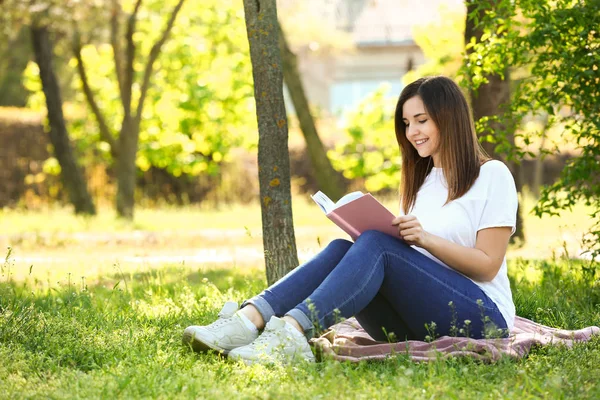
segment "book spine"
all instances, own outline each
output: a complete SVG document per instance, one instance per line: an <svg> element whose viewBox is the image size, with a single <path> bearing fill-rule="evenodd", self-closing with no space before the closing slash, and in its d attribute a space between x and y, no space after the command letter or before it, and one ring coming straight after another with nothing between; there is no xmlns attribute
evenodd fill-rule
<svg viewBox="0 0 600 400"><path fill-rule="evenodd" d="M349 224L343 219L337 215L333 212L327 215L327 217L331 220L343 230L350 235L353 241L357 239L360 234L360 232Z"/></svg>

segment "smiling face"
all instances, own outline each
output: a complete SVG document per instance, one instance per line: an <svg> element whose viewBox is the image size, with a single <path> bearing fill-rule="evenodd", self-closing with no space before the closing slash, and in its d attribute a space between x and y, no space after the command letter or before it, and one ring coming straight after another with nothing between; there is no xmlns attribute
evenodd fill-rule
<svg viewBox="0 0 600 400"><path fill-rule="evenodd" d="M427 112L420 96L413 96L404 103L402 109L402 119L405 125L405 135L408 140L418 152L419 156L423 158L431 156L435 167L441 167L439 153L440 132L438 128Z"/></svg>

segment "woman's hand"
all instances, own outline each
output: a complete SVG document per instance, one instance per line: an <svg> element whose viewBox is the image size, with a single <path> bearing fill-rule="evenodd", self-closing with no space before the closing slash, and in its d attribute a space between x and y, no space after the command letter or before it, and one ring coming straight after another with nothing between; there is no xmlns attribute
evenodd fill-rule
<svg viewBox="0 0 600 400"><path fill-rule="evenodd" d="M392 222L392 225L397 225L400 238L410 245L414 245L422 248L426 248L430 234L424 230L416 217L411 215L397 216Z"/></svg>

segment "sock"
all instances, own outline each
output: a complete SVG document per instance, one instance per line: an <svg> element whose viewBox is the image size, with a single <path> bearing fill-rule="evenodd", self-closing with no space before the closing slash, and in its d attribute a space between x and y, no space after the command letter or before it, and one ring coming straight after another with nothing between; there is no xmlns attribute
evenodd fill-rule
<svg viewBox="0 0 600 400"><path fill-rule="evenodd" d="M284 320L286 323L286 327L288 331L298 338L302 338L306 340L307 339L304 333L301 332L294 326L289 322Z"/></svg>
<svg viewBox="0 0 600 400"><path fill-rule="evenodd" d="M257 334L258 330L256 326L242 313L239 311L235 313L238 315L243 322L246 327L253 332Z"/></svg>

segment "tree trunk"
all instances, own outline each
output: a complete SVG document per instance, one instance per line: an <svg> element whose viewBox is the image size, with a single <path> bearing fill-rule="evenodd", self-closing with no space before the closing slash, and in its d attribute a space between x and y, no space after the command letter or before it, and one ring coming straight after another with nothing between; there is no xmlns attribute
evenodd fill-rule
<svg viewBox="0 0 600 400"><path fill-rule="evenodd" d="M132 107L132 96L134 89L134 81L135 73L134 64L136 49L134 38L137 15L143 0L136 0L133 13L129 16L125 38L127 45L124 61L122 57L120 43L118 38L120 5L114 0L111 21L111 36L117 79L120 90L121 99L124 109L124 116L119 137L119 146L116 166L118 186L116 200L117 212L120 217L132 220L134 215L136 178L136 161L139 139L140 125L145 101L154 71L154 64L160 54L162 47L167 40L185 0L179 0L170 14L160 36L153 45L147 57L141 82L139 86L139 97L135 112Z"/></svg>
<svg viewBox="0 0 600 400"><path fill-rule="evenodd" d="M53 47L46 27L31 27L33 45L36 61L39 67L43 90L46 99L47 113L50 129L50 140L54 149L54 153L61 167L61 178L77 214L88 214L93 215L97 212L88 191L84 177L77 163L67 132L62 109L62 102L60 90L53 66Z"/></svg>
<svg viewBox="0 0 600 400"><path fill-rule="evenodd" d="M470 90L471 103L473 111L473 116L475 121L487 116L497 116L501 117L503 113L502 107L509 104L510 100L510 79L508 70L505 70L503 76L495 75L487 75L488 83L480 85L477 91ZM499 159L506 163L512 173L516 186L518 192L521 193L523 185L519 171L521 165L513 161L508 161L505 155L497 153L495 150L496 144L485 140L481 145L492 158ZM479 42L483 32L475 26L473 19L468 17L475 11L475 2L466 2L467 8L467 12L465 32L465 43L469 43L472 37L475 37L476 41ZM517 237L523 244L525 240L524 227L522 213L522 207L519 207L517 214L516 227L516 232L511 238L512 243ZM499 122L493 122L489 125L492 136L495 132L505 130L505 125ZM514 134L512 133L505 138L514 146ZM478 18L480 21L484 15L484 10L480 8ZM492 0L488 4L489 8L493 9L496 1Z"/></svg>
<svg viewBox="0 0 600 400"><path fill-rule="evenodd" d="M259 177L263 235L267 281L272 284L284 276L298 265L297 252L293 224L292 212L287 120L283 94L283 79L282 64L278 42L278 26L276 0L244 0L245 18L253 71L254 91L259 134L258 155Z"/></svg>
<svg viewBox="0 0 600 400"><path fill-rule="evenodd" d="M136 159L138 146L139 132L139 124L136 124L134 119L127 117L123 121L122 128L119 137L119 156L116 161L117 187L116 205L118 216L128 219L133 219L134 213L136 178Z"/></svg>
<svg viewBox="0 0 600 400"><path fill-rule="evenodd" d="M306 142L307 150L312 163L313 171L320 189L335 201L340 198L345 194L345 183L341 174L334 170L327 156L326 151L320 139L313 119L297 65L297 57L290 49L287 43L285 34L279 25L279 43L283 64L283 72L284 80L290 94L291 99L299 121L300 127Z"/></svg>

